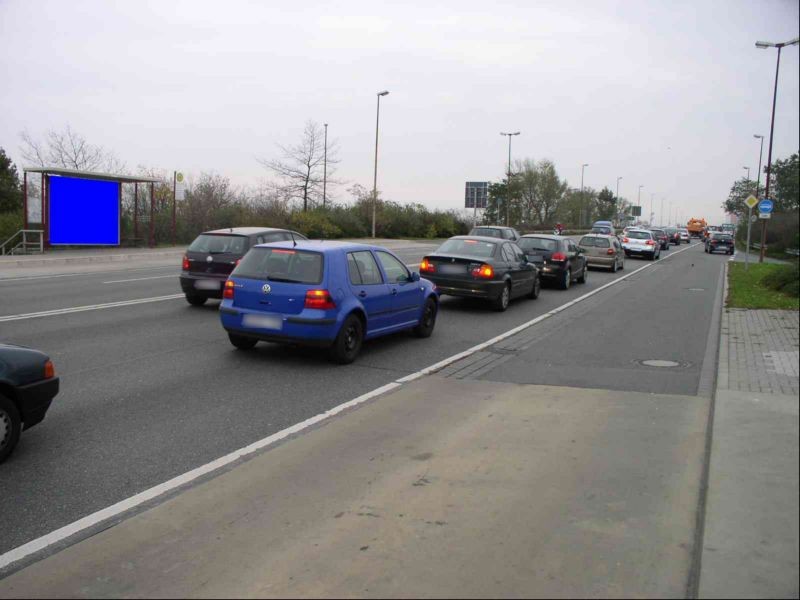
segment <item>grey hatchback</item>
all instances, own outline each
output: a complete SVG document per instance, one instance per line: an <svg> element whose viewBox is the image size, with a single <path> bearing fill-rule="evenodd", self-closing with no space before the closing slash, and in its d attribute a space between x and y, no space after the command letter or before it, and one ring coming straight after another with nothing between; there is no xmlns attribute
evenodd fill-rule
<svg viewBox="0 0 800 600"><path fill-rule="evenodd" d="M614 236L590 233L581 238L579 245L585 252L586 259L588 267L601 267L610 269L613 273L624 268L624 252L618 239Z"/></svg>

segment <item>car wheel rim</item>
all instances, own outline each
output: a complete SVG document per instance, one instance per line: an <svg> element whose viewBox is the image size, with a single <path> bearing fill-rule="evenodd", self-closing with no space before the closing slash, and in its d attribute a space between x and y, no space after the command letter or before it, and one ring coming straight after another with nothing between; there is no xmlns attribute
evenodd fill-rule
<svg viewBox="0 0 800 600"><path fill-rule="evenodd" d="M538 296L540 292L541 287L541 283L538 277L535 281L534 286L534 292L535 296Z"/></svg>
<svg viewBox="0 0 800 600"><path fill-rule="evenodd" d="M570 286L571 280L571 275L569 271L565 271L564 283L564 287L567 288Z"/></svg>
<svg viewBox="0 0 800 600"><path fill-rule="evenodd" d="M10 439L11 435L11 420L9 415L4 411L0 411L0 450L6 447Z"/></svg>
<svg viewBox="0 0 800 600"><path fill-rule="evenodd" d="M509 290L508 286L506 286L503 291L501 299L501 304L504 308L508 306L509 300Z"/></svg>
<svg viewBox="0 0 800 600"><path fill-rule="evenodd" d="M433 305L429 303L426 308L426 309L423 321L423 325L426 329L432 327L435 313Z"/></svg>
<svg viewBox="0 0 800 600"><path fill-rule="evenodd" d="M355 325L350 325L347 329L345 333L345 350L348 354L353 352L357 346L358 338L356 329Z"/></svg>

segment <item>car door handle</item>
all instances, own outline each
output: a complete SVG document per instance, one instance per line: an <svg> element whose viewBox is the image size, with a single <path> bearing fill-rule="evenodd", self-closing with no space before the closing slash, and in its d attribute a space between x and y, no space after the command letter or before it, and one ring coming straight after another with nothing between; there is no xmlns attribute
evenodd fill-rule
<svg viewBox="0 0 800 600"><path fill-rule="evenodd" d="M367 292L362 290L358 295L359 297L363 298L367 297Z"/></svg>
<svg viewBox="0 0 800 600"><path fill-rule="evenodd" d="M397 288L392 288L392 292L391 290L392 295L396 295L397 293Z"/></svg>

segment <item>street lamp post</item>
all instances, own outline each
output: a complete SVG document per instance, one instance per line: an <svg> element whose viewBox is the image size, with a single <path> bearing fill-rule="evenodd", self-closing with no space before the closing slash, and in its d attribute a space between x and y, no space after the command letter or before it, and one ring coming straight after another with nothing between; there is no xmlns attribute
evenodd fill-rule
<svg viewBox="0 0 800 600"><path fill-rule="evenodd" d="M765 191L765 198L769 198L771 167L772 163L771 159L774 133L775 116L775 112L777 96L777 88L779 72L781 51L783 47L788 46L796 45L800 42L800 38L796 38L787 42L777 43L759 41L755 44L757 48L764 49L774 47L778 49L775 77L770 132L770 139L768 149L768 160L766 168L767 172ZM766 219L762 219L762 235L759 262L763 263L765 254L766 234Z"/></svg>
<svg viewBox="0 0 800 600"><path fill-rule="evenodd" d="M620 213L619 206L619 183L622 178L624 177L620 176L616 178L616 200L615 204L617 212L617 217ZM615 222L619 223L618 219Z"/></svg>
<svg viewBox="0 0 800 600"><path fill-rule="evenodd" d="M639 213L640 213L639 217L641 218L641 191L644 186L645 185L639 185L638 189L637 200L637 206L639 209Z"/></svg>
<svg viewBox="0 0 800 600"><path fill-rule="evenodd" d="M764 135L755 134L752 136L756 139L760 139L760 143L759 164L757 174L757 179L756 198L760 197L759 196L760 186L760 180L762 161L763 149Z"/></svg>
<svg viewBox="0 0 800 600"><path fill-rule="evenodd" d="M324 161L323 184L323 210L326 205L326 195L327 173L327 143L328 123L324 123Z"/></svg>
<svg viewBox="0 0 800 600"><path fill-rule="evenodd" d="M580 221L579 226L584 226L584 217L583 219L585 205L584 192L584 175L585 167L590 165L587 163L582 164L581 171L581 186L580 201L581 205L580 216Z"/></svg>
<svg viewBox="0 0 800 600"><path fill-rule="evenodd" d="M743 166L742 168L747 171L746 181L749 183L750 181L750 167L746 166Z"/></svg>
<svg viewBox="0 0 800 600"><path fill-rule="evenodd" d="M511 138L514 136L520 135L520 131L508 133L502 131L500 135L508 137L508 159L507 182L506 196L505 200L506 216L506 226L510 226L510 219L509 212L511 189Z"/></svg>
<svg viewBox="0 0 800 600"><path fill-rule="evenodd" d="M376 216L377 194L377 172L378 150L379 115L380 113L380 101L381 97L388 95L390 92L385 90L377 93L376 131L375 151L374 170L373 192L372 213L372 238L376 238Z"/></svg>

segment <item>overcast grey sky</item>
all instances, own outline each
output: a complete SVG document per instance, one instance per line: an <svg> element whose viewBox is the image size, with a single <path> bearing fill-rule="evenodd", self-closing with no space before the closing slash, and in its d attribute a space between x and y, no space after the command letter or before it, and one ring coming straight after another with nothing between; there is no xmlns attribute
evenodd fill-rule
<svg viewBox="0 0 800 600"><path fill-rule="evenodd" d="M0 0L0 143L20 166L19 132L27 128L33 135L69 124L92 142L112 149L132 168L139 164L194 174L207 169L229 176L236 184L254 184L266 174L255 158L277 156L276 144L297 143L307 119L330 123L329 135L340 142L340 178L372 187L376 91L391 90L381 103L379 186L387 199L460 209L466 180L499 180L503 175L508 145L499 131L522 131L511 146L514 158L553 159L560 175L579 187L581 163L587 163L585 184L599 189L623 177L619 194L635 201L640 183L645 213L654 192L656 213L664 197L683 213L722 221L721 203L746 164L756 176L759 147L753 133L768 135L776 51L755 49L755 40L785 41L798 36L798 0L696 1L419 2L307 2L181 1ZM773 157L784 157L798 150L798 46L783 50ZM336 198L349 199L342 186Z"/></svg>

